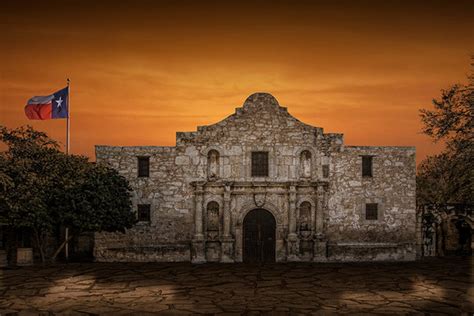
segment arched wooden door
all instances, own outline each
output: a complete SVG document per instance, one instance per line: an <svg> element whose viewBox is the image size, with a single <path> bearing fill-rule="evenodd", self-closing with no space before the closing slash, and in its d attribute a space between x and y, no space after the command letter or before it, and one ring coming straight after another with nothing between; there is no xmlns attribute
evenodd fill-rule
<svg viewBox="0 0 474 316"><path fill-rule="evenodd" d="M275 219L271 213L263 209L254 209L245 216L243 223L243 262L256 263L275 262L275 239L276 223Z"/></svg>

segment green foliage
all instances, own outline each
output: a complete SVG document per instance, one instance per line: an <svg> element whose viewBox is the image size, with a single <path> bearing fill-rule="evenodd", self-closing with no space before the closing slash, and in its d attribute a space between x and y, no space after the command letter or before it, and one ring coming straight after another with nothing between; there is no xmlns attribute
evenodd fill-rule
<svg viewBox="0 0 474 316"><path fill-rule="evenodd" d="M9 146L9 151L1 153L0 176L3 185L0 192L0 204L2 208L2 222L15 227L28 227L35 226L41 229L50 229L53 221L49 215L47 210L46 195L47 184L51 179L51 175L45 174L45 171L48 167L48 158L57 154L57 145L54 141L50 141L44 133L36 132L30 128L14 130L10 131L3 127L0 127L0 139Z"/></svg>
<svg viewBox="0 0 474 316"><path fill-rule="evenodd" d="M121 231L132 226L135 222L135 216L131 209L131 203L130 198L131 190L126 179L115 170L105 165L88 162L87 157L72 155L66 155L58 150L58 144L44 133L36 131L32 127L20 128L11 130L0 126L0 138L8 147L7 151L0 153L0 222L13 227L28 227L33 230L35 239L42 255L46 235L52 231L55 227L66 226L76 233L87 231Z"/></svg>
<svg viewBox="0 0 474 316"><path fill-rule="evenodd" d="M433 100L434 109L429 110L425 109L420 110L421 119L424 125L423 132L437 141L443 140L446 144L446 148L441 154L429 157L419 165L417 179L417 198L419 204L437 204L454 203L473 204L474 189L473 185L474 173L474 148L473 144L474 138L474 91L473 76L471 73L469 85L455 85L447 90L443 90L440 100Z"/></svg>
<svg viewBox="0 0 474 316"><path fill-rule="evenodd" d="M135 215L131 212L130 189L129 185L126 179L118 174L116 170L101 164L94 164L88 162L81 157L74 157L66 162L63 169L65 174L60 180L65 181L53 189L54 194L49 204L58 212L56 215L64 225L83 231L122 231L126 228L131 227L135 220Z"/></svg>

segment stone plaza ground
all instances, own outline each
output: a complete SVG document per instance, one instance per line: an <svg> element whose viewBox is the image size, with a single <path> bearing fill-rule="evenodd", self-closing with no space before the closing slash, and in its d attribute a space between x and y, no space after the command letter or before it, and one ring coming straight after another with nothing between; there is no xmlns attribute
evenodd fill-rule
<svg viewBox="0 0 474 316"><path fill-rule="evenodd" d="M273 315L315 314L319 315L348 313L353 314L429 314L470 315L474 312L473 267L473 257L427 258L421 261L400 263L292 263L255 266L240 264L214 264L192 265L188 263L98 263L49 265L0 270L0 315L18 314L33 315L146 315L150 314L179 315L193 314L248 315L268 314Z"/></svg>

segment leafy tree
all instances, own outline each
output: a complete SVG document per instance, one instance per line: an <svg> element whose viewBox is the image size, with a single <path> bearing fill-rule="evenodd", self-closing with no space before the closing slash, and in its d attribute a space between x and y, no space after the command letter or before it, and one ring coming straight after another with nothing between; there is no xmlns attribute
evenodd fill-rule
<svg viewBox="0 0 474 316"><path fill-rule="evenodd" d="M417 185L417 191L418 202L422 204L435 204L454 203L473 204L474 150L473 144L474 138L474 71L469 77L469 83L464 85L457 84L442 92L440 99L433 100L434 109L420 109L421 120L424 125L423 132L432 138L435 142L444 141L446 145L444 150L441 154L429 157L422 162L418 168Z"/></svg>
<svg viewBox="0 0 474 316"><path fill-rule="evenodd" d="M53 219L47 208L47 192L51 179L52 172L46 173L48 166L48 158L58 156L57 143L49 139L45 133L37 132L30 128L14 130L11 131L1 126L0 133L1 140L9 146L9 150L1 153L1 165L0 178L4 179L0 199L2 222L10 227L19 228L25 227L32 228L36 241L45 232L51 231L53 224ZM44 258L43 247L39 248L43 260Z"/></svg>
<svg viewBox="0 0 474 316"><path fill-rule="evenodd" d="M47 238L56 227L65 226L69 228L76 234L86 231L123 231L134 224L135 216L131 209L130 194L131 190L126 179L119 175L117 171L104 165L89 162L85 156L66 155L58 150L58 144L44 133L35 130L29 126L11 130L0 126L0 139L8 146L8 150L0 154L0 222L15 228L31 228L35 243L40 253L42 261L46 260L45 250ZM63 243L54 254L54 258L65 244Z"/></svg>
<svg viewBox="0 0 474 316"><path fill-rule="evenodd" d="M449 152L444 152L438 155L428 157L418 166L417 185L417 199L419 204L434 204L439 205L449 203L473 204L473 181L472 183L473 175L472 171L473 165L472 159L465 155L456 155Z"/></svg>
<svg viewBox="0 0 474 316"><path fill-rule="evenodd" d="M54 188L52 197L50 201L55 216L63 226L71 228L72 233L68 239L72 239L73 234L79 234L85 231L123 231L135 224L135 214L131 211L130 188L127 180L118 174L116 170L101 164L89 163L85 158L76 156L68 160L63 169L66 176L59 179L62 183ZM64 244L64 242L54 255L55 257Z"/></svg>

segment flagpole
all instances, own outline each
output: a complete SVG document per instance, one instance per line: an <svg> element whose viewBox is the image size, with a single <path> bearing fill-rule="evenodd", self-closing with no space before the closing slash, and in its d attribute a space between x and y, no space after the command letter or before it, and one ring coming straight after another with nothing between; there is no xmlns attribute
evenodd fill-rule
<svg viewBox="0 0 474 316"><path fill-rule="evenodd" d="M68 89L67 100L67 109L68 113L67 117L66 136L66 153L68 156L70 149L70 115L71 111L70 104L70 80L71 79L67 78L67 85Z"/></svg>
<svg viewBox="0 0 474 316"><path fill-rule="evenodd" d="M71 79L67 78L67 86L68 90L67 97L67 116L66 137L66 155L69 155L70 149L70 112L71 114L70 107L70 80ZM66 261L68 261L69 253L68 241L69 237L69 229L67 226L65 229L65 243L66 241L65 248L65 257Z"/></svg>

